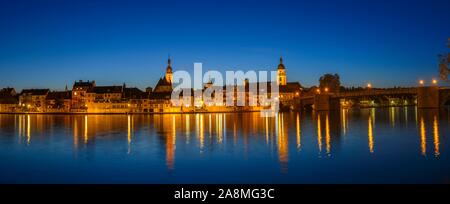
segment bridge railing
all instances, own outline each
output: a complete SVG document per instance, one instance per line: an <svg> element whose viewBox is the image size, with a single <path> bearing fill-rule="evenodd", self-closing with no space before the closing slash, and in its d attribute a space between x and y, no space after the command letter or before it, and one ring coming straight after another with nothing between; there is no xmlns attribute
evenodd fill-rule
<svg viewBox="0 0 450 204"><path fill-rule="evenodd" d="M394 88L390 89L369 89L354 91L346 91L338 93L333 95L333 97L354 97L367 96L386 95L401 95L406 94L410 95L413 94L417 94L417 88Z"/></svg>

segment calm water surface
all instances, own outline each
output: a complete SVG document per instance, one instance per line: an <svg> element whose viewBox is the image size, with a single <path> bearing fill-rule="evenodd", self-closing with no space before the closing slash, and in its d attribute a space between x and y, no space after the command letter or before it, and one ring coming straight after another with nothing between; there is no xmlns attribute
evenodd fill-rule
<svg viewBox="0 0 450 204"><path fill-rule="evenodd" d="M414 107L400 108L345 110L334 112L310 113L280 113L277 117L263 118L257 113L134 115L52 115L0 114L0 183L450 183L450 174L449 113L445 110L419 110Z"/></svg>

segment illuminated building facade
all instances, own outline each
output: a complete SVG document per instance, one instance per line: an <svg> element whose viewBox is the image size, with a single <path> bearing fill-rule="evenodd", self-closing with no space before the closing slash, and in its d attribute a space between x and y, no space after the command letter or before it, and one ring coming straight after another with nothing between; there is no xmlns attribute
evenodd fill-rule
<svg viewBox="0 0 450 204"><path fill-rule="evenodd" d="M80 80L80 81L74 83L72 91L72 98L71 111L74 112L86 112L87 108L86 100L87 96L87 91L91 89L96 86L96 85L95 81L84 81Z"/></svg>
<svg viewBox="0 0 450 204"><path fill-rule="evenodd" d="M280 85L286 85L286 71L285 66L284 66L282 57L280 57L280 64L278 65L277 72L277 84Z"/></svg>
<svg viewBox="0 0 450 204"><path fill-rule="evenodd" d="M0 90L0 112L13 112L16 110L18 102L18 96L14 88L10 88L8 87Z"/></svg>
<svg viewBox="0 0 450 204"><path fill-rule="evenodd" d="M49 89L23 89L19 96L19 106L21 106L21 109L25 111L34 112L45 112L46 110L46 100L47 96L50 91Z"/></svg>
<svg viewBox="0 0 450 204"><path fill-rule="evenodd" d="M259 95L262 89L261 83L251 83L246 79L243 84L229 86L215 86L213 82L205 83L203 88L198 90L190 89L184 89L179 93L181 103L176 104L172 101L173 83L173 70L171 60L169 57L164 77L160 78L154 88L148 87L145 92L133 87L128 87L124 84L120 86L97 86L96 81L75 81L71 90L59 91L51 91L48 89L25 89L17 96L14 90L6 89L2 89L2 93L12 92L8 95L3 93L0 98L1 112L43 112L102 113L159 113L190 112L222 112L245 111L260 111L267 105L262 102ZM294 109L302 90L301 85L297 82L286 82L286 69L281 58L278 67L278 71L277 82L279 90L279 96L280 106L287 108ZM210 93L211 100L207 100L203 97L208 88L213 88L214 91ZM234 105L228 106L226 105L227 97L231 97ZM266 92L271 93L271 83L267 81ZM238 104L238 98L244 97L244 104ZM256 87L257 93L250 91L251 87ZM186 92L190 92L190 96L184 96Z"/></svg>
<svg viewBox="0 0 450 204"><path fill-rule="evenodd" d="M72 101L72 91L52 91L47 94L46 99L46 112L70 112L71 105Z"/></svg>

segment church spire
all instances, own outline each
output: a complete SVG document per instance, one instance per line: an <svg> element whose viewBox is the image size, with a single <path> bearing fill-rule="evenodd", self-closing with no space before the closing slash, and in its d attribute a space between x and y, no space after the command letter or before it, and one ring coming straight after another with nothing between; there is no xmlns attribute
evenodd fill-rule
<svg viewBox="0 0 450 204"><path fill-rule="evenodd" d="M168 66L171 66L171 60L170 55L169 53L168 60Z"/></svg>
<svg viewBox="0 0 450 204"><path fill-rule="evenodd" d="M171 64L171 59L169 54L168 61L167 60L168 64L169 65L167 65L165 77L168 82L172 83L173 79L173 74Z"/></svg>
<svg viewBox="0 0 450 204"><path fill-rule="evenodd" d="M286 79L286 74L285 65L284 67L282 56L280 56L280 64L278 65L277 72L277 84L280 85L285 85L287 84Z"/></svg>
<svg viewBox="0 0 450 204"><path fill-rule="evenodd" d="M172 73L171 60L170 55L169 55L167 63L168 63L166 70L166 73Z"/></svg>
<svg viewBox="0 0 450 204"><path fill-rule="evenodd" d="M278 66L278 69L285 69L285 65L284 67L282 56L280 56L280 62Z"/></svg>

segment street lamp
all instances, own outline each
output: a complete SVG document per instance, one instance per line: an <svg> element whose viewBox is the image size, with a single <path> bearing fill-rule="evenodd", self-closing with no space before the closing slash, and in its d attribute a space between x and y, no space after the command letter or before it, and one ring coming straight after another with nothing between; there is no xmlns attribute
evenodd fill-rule
<svg viewBox="0 0 450 204"><path fill-rule="evenodd" d="M369 83L367 84L367 88L371 88L373 86L371 85L373 84Z"/></svg>
<svg viewBox="0 0 450 204"><path fill-rule="evenodd" d="M328 87L325 87L324 91L325 89L325 93L326 92L330 91L328 89Z"/></svg>
<svg viewBox="0 0 450 204"><path fill-rule="evenodd" d="M419 80L419 84L422 85L424 85L424 80Z"/></svg>
<svg viewBox="0 0 450 204"><path fill-rule="evenodd" d="M435 79L433 79L432 82L432 84L436 85L438 81Z"/></svg>

